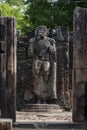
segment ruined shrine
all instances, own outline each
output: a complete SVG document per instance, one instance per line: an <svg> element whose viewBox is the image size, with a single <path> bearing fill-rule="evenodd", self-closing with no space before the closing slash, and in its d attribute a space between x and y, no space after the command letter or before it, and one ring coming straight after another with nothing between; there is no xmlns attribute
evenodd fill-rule
<svg viewBox="0 0 87 130"><path fill-rule="evenodd" d="M58 27L59 28L51 29L49 32L49 37L50 37L54 38L56 42L57 60L57 91L57 95L58 99L56 103L57 104L59 103L62 107L66 109L70 109L71 108L70 95L69 88L70 90L69 83L69 30L68 28ZM34 103L36 102L36 98L32 88L34 87L33 81L32 64L32 59L28 58L27 51L28 42L19 41L17 45L17 55L18 60L17 69L18 79L17 84L18 88L17 99L18 108L21 108L22 104L31 103L29 104ZM33 36L34 36L34 34L32 35L33 32L31 32L30 35ZM61 38L62 35L62 40ZM63 99L62 101L60 100ZM28 41L27 39L26 41ZM30 71L27 71L28 70Z"/></svg>
<svg viewBox="0 0 87 130"><path fill-rule="evenodd" d="M79 123L80 122L84 123L87 119L87 77L87 55L86 57L87 49L87 44L86 46L87 38L86 26L87 20L86 21L87 13L87 9L83 9L78 7L74 10L74 32L69 32L69 28L67 27L60 27L52 28L49 32L48 37L51 38L55 39L56 43L57 61L57 71L56 75L57 79L56 85L57 93L57 98L56 102L50 100L50 102L46 102L47 106L46 105L40 104L39 107L39 111L48 110L48 112L50 108L56 110L60 109L60 110L64 109L66 111L70 111L72 106L73 115L72 120L74 121L69 125L70 129L72 124L76 126L77 124L78 128L84 128L84 124ZM0 125L0 129L4 128L5 129L12 129L12 121L16 123L16 110L26 109L26 106L30 109L35 112L35 109L32 109L33 105L30 106L30 104L36 104L36 96L33 90L34 90L34 78L32 70L33 60L33 58L29 58L27 53L28 49L28 41L34 34L33 32L30 37L26 39L26 38L15 41L17 40L16 29L16 23L15 18L11 17L0 17L0 73L0 102L1 118L5 118L5 119L5 120L0 120L0 124L4 123L2 124L4 125ZM43 126L47 128L49 125L44 126L44 124L38 124L38 128L42 128ZM11 118L13 120L7 120L6 121L6 118ZM73 122L78 122L78 123L74 124ZM64 125L59 125L63 127L64 129ZM73 103L72 105L71 103L73 99ZM72 72L72 67L73 69L73 75ZM16 90L16 86L17 88L17 93ZM70 94L73 92L73 95ZM17 105L16 107L16 103L17 101ZM51 104L55 104L54 106ZM50 124L51 128L52 124ZM47 107L47 109L43 109L46 108Z"/></svg>

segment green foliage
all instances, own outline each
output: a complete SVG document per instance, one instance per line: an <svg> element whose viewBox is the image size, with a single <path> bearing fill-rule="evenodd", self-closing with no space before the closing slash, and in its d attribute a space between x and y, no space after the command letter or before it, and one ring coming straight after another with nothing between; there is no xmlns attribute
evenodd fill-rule
<svg viewBox="0 0 87 130"><path fill-rule="evenodd" d="M9 3L11 5L21 6L22 5L25 3L25 0L0 0L0 3Z"/></svg>
<svg viewBox="0 0 87 130"><path fill-rule="evenodd" d="M0 0L0 10L2 11L2 15L5 16L14 16L16 17L17 25L17 29L21 29L23 34L33 29L37 26L43 24L50 28L52 27L61 26L69 26L70 30L72 30L73 26L73 11L76 6L78 6L87 8L87 2L82 2L82 0Z"/></svg>
<svg viewBox="0 0 87 130"><path fill-rule="evenodd" d="M44 24L48 26L51 25L53 25L52 11L52 7L49 1L50 0L37 0L39 1L35 0L32 0L32 2L29 2L29 3L25 16L26 14L26 19L30 19L29 20L31 23L31 28L34 28L39 25Z"/></svg>
<svg viewBox="0 0 87 130"><path fill-rule="evenodd" d="M17 4L15 3L19 0L5 0L7 1L2 2L4 1L0 1L1 2L0 5L0 9L2 13L2 16L6 16L15 17L16 19L17 27L16 25L17 29L17 30L21 30L22 32L23 35L25 33L24 28L25 30L25 25L27 25L27 23L24 16L24 12L26 8L25 7L23 1L21 1L20 7L18 3ZM19 1L20 3L20 0Z"/></svg>
<svg viewBox="0 0 87 130"><path fill-rule="evenodd" d="M70 30L72 30L73 26L73 11L76 6L85 7L87 8L87 2L83 2L79 0L80 1L76 0L27 0L27 5L28 3L26 14L25 12L26 18L27 20L28 18L31 24L30 28L34 28L39 25L42 24L44 24L48 26L48 27L63 26L69 26Z"/></svg>

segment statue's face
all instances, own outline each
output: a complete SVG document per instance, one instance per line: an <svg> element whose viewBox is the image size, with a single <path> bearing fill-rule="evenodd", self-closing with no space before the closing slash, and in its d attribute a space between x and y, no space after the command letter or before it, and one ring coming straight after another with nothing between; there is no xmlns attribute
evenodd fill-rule
<svg viewBox="0 0 87 130"><path fill-rule="evenodd" d="M47 30L46 26L40 26L36 29L36 33L37 39L43 39L47 34Z"/></svg>

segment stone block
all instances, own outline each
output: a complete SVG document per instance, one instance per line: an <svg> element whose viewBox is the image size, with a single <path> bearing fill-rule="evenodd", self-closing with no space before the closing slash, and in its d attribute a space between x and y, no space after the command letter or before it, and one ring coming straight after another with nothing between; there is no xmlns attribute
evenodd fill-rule
<svg viewBox="0 0 87 130"><path fill-rule="evenodd" d="M12 130L12 120L10 119L0 119L0 130Z"/></svg>

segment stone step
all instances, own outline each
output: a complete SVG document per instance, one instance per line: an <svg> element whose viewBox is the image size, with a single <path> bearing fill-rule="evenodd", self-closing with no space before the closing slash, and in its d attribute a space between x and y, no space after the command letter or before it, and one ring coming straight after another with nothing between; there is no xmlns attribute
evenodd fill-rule
<svg viewBox="0 0 87 130"><path fill-rule="evenodd" d="M62 109L53 110L51 109L22 109L19 111L24 112L48 112L46 111L51 112L56 112L54 111L58 112L62 112Z"/></svg>
<svg viewBox="0 0 87 130"><path fill-rule="evenodd" d="M12 130L12 120L10 119L0 119L0 130Z"/></svg>
<svg viewBox="0 0 87 130"><path fill-rule="evenodd" d="M16 122L14 125L13 130L27 130L31 129L29 130L38 129L36 130L40 129L44 129L42 130L47 129L52 129L50 130L55 129L59 130L63 129L68 130L66 129L70 129L73 130L71 129L78 130L76 129L85 130L87 127L87 123L83 122L79 122L75 123L71 122L66 122L68 123L64 122L60 123L61 122L54 122L56 123L52 122L30 122L32 123L26 122Z"/></svg>

